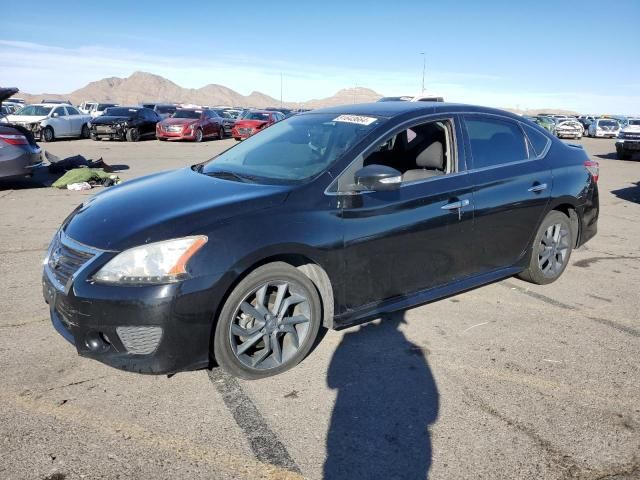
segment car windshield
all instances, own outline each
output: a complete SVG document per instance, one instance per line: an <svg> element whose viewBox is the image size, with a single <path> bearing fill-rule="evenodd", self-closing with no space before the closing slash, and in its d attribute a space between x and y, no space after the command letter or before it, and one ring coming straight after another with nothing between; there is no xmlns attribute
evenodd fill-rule
<svg viewBox="0 0 640 480"><path fill-rule="evenodd" d="M98 104L97 106L97 110L99 111L103 111L108 108L116 106L113 104Z"/></svg>
<svg viewBox="0 0 640 480"><path fill-rule="evenodd" d="M606 127L618 127L619 125L617 121L613 120L600 120L598 123L599 126Z"/></svg>
<svg viewBox="0 0 640 480"><path fill-rule="evenodd" d="M640 126L640 119L632 119L628 121L628 125L631 126Z"/></svg>
<svg viewBox="0 0 640 480"><path fill-rule="evenodd" d="M174 106L157 106L156 109L157 113L163 114L168 113L172 113L176 111L176 107Z"/></svg>
<svg viewBox="0 0 640 480"><path fill-rule="evenodd" d="M25 107L24 107L16 113L16 115L29 116L47 116L52 109L52 107L37 105L30 105Z"/></svg>
<svg viewBox="0 0 640 480"><path fill-rule="evenodd" d="M269 119L269 115L268 113L256 112L250 112L245 116L244 115L243 120L253 120L268 121Z"/></svg>
<svg viewBox="0 0 640 480"><path fill-rule="evenodd" d="M210 175L229 173L236 177L276 183L287 183L305 180L323 171L339 158L350 148L382 121L378 118L369 116L328 114L308 114L291 117L287 120L277 123L219 155L201 167L201 172Z"/></svg>
<svg viewBox="0 0 640 480"><path fill-rule="evenodd" d="M135 115L138 111L137 109L112 107L113 108L108 108L104 113L105 115L112 116L118 116L129 117Z"/></svg>
<svg viewBox="0 0 640 480"><path fill-rule="evenodd" d="M196 119L199 119L202 113L201 111L185 110L178 110L173 113L172 118Z"/></svg>

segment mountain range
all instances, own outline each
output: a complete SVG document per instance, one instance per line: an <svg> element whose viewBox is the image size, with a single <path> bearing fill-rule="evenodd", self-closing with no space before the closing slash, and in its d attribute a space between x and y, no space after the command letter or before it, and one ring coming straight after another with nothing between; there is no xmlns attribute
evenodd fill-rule
<svg viewBox="0 0 640 480"><path fill-rule="evenodd" d="M84 101L112 102L124 105L131 105L146 102L163 102L214 106L215 105L262 108L266 107L315 108L352 103L374 102L382 96L370 89L360 87L343 89L331 97L300 102L283 102L256 90L245 96L225 86L212 84L196 89L184 88L161 76L145 72L136 72L127 78L111 77L92 82L79 89L67 94L59 94L47 93L37 94L20 93L27 103L34 103L47 99L68 100L77 105Z"/></svg>

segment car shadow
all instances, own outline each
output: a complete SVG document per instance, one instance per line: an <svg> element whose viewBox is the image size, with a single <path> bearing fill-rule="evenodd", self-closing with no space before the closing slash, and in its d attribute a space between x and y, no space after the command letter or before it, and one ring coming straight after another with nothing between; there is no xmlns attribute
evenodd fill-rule
<svg viewBox="0 0 640 480"><path fill-rule="evenodd" d="M611 191L611 193L621 199L631 202L640 204L640 181L638 181L633 186Z"/></svg>
<svg viewBox="0 0 640 480"><path fill-rule="evenodd" d="M636 161L640 158L638 155L640 154L634 154L631 158L630 160L621 160L617 158L617 153L615 152L608 152L610 153L593 155L592 156L602 159L608 160L625 161Z"/></svg>
<svg viewBox="0 0 640 480"><path fill-rule="evenodd" d="M324 479L360 478L364 479L427 478L432 459L432 452L429 427L438 418L439 396L436 384L421 347L410 342L399 329L404 320L404 312L397 312L386 317L379 323L369 323L344 335L331 360L327 381L329 388L337 390L337 395L327 437Z"/></svg>

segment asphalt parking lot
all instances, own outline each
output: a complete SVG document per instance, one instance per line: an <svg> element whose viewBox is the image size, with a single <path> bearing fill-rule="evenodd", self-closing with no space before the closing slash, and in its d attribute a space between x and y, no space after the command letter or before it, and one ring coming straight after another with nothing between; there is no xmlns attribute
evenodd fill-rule
<svg viewBox="0 0 640 480"><path fill-rule="evenodd" d="M601 167L600 188L601 211L598 236L572 255L570 265L558 283L537 287L512 278L359 327L327 333L322 342L302 364L285 374L255 382L237 381L217 371L182 373L170 378L126 374L81 357L52 328L40 288L41 264L48 242L67 213L93 193L48 189L43 174L27 181L0 184L0 477L4 479L150 478L233 479L278 478L383 479L442 479L640 479L640 162L615 160L614 140L585 139L581 142ZM233 139L184 145L147 141L133 144L76 140L42 144L52 154L62 157L79 154L120 167L122 179L196 163L233 144Z"/></svg>

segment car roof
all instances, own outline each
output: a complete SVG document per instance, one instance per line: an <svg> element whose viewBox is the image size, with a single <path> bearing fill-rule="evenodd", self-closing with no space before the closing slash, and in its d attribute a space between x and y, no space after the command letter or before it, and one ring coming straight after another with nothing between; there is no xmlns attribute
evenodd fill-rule
<svg viewBox="0 0 640 480"><path fill-rule="evenodd" d="M458 112L473 113L492 113L510 117L516 119L521 119L522 117L503 110L487 107L444 102L417 102L395 101L390 101L386 102L379 102L356 104L351 104L312 110L303 114L325 113L334 114L372 115L380 117L392 118L411 113L421 114L454 113Z"/></svg>

